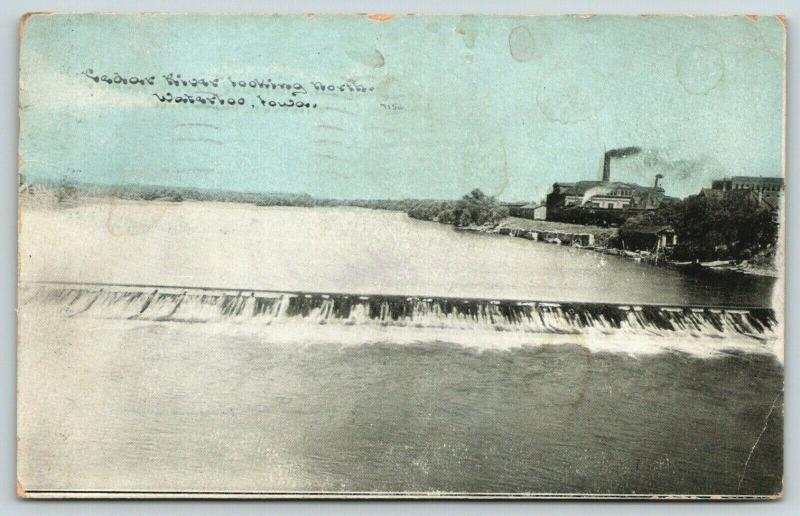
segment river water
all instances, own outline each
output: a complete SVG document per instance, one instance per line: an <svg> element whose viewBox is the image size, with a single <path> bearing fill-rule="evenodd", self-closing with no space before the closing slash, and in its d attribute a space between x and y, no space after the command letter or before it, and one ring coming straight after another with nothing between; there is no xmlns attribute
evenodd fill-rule
<svg viewBox="0 0 800 516"><path fill-rule="evenodd" d="M288 323L129 317L110 301L84 312L47 309L22 297L19 322L19 477L26 489L61 490L389 493L467 493L774 494L782 490L783 365L780 333L758 339L725 333L687 335L656 328L633 334L606 328L602 332L546 335L508 329L472 332L448 318L431 326L334 322L301 313ZM447 226L412 220L398 213L349 209L261 208L210 203L160 204L119 204L24 212L20 242L22 280L85 282L208 287L622 303L770 306L772 282L749 277L684 274L595 253L506 237L459 233ZM55 245L45 237L55 230L63 238Z"/></svg>
<svg viewBox="0 0 800 516"><path fill-rule="evenodd" d="M598 302L770 306L773 279L735 274L689 275L591 251L497 235L476 234L455 231L452 226L411 219L403 213L355 208L263 208L247 205L196 202L175 204L117 202L60 210L23 210L21 240L22 256L30 255L21 268L23 279L76 281L253 289L471 297ZM59 235L56 249L51 235Z"/></svg>

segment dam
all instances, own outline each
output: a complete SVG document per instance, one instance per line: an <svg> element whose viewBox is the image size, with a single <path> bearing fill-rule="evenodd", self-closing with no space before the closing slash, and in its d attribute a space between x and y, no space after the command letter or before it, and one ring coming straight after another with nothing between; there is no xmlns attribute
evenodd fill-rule
<svg viewBox="0 0 800 516"><path fill-rule="evenodd" d="M47 307L66 317L195 323L232 322L267 325L288 323L348 325L374 325L419 328L486 330L545 334L618 333L680 337L719 337L737 336L759 340L774 336L777 323L774 311L768 308L595 303L386 295L217 289L190 287L107 284L77 284L44 282L20 285L20 304Z"/></svg>

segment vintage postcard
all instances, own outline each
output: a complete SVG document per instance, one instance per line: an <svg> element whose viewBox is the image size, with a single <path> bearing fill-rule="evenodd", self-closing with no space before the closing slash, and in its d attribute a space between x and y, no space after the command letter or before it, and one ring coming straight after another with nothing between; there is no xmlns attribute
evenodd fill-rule
<svg viewBox="0 0 800 516"><path fill-rule="evenodd" d="M31 14L20 24L18 318L18 494L30 498L249 497L611 498L774 499L783 494L784 196L785 21L782 17L293 15Z"/></svg>

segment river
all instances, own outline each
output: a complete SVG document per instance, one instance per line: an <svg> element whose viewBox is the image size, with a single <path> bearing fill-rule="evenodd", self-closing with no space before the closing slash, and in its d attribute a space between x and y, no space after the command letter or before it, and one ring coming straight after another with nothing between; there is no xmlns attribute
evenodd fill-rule
<svg viewBox="0 0 800 516"><path fill-rule="evenodd" d="M20 240L22 291L19 321L19 477L27 490L319 493L428 493L775 494L782 490L783 363L779 327L770 347L764 339L721 332L698 335L644 327L639 334L602 326L602 332L556 332L545 336L495 325L473 331L444 314L446 324L396 325L383 319L322 318L318 309L256 323L197 315L194 319L132 317L118 307L137 296L112 292L86 310L54 311L24 294L30 281L96 282L156 286L180 286L586 302L770 306L772 281L742 276L692 276L597 253L507 237L460 233L447 226L412 220L400 213L346 208L267 208L209 203L112 203L57 210L30 209L23 213ZM52 291L46 298L65 305L94 296L70 290L67 294ZM164 294L177 307L186 294ZM231 306L222 293L213 302Z"/></svg>
<svg viewBox="0 0 800 516"><path fill-rule="evenodd" d="M229 203L138 203L122 202L95 204L64 210L27 210L22 217L21 247L29 257L22 267L22 279L254 289L519 299L594 302L771 306L773 278L717 273L687 274L590 251L503 236L457 232L450 226L408 218L405 213L357 208L322 208L262 207ZM58 252L51 252L51 235L59 235Z"/></svg>

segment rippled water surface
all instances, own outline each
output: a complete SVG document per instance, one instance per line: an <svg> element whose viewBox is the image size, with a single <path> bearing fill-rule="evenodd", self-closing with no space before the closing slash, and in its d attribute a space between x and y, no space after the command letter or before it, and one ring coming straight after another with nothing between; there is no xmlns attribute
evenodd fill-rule
<svg viewBox="0 0 800 516"><path fill-rule="evenodd" d="M770 354L734 353L701 358L678 352L636 355L589 351L581 345L536 345L505 349L472 348L443 342L342 344L271 343L251 334L208 333L191 324L102 321L91 327L92 341L77 337L85 332L71 321L61 328L62 335L23 349L22 381L35 382L46 396L29 402L38 408L22 417L23 445L35 465L24 476L32 479L30 487L153 489L309 491L590 492L601 493L776 493L781 486L782 366ZM748 454L760 435L759 443L748 462Z"/></svg>

